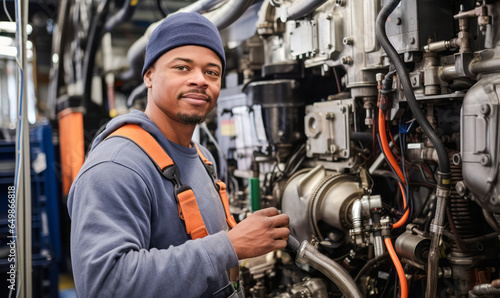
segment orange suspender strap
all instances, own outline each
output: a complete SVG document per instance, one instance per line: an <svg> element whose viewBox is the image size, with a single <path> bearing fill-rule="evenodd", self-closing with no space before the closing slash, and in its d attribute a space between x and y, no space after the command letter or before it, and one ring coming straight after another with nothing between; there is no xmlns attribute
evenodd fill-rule
<svg viewBox="0 0 500 298"><path fill-rule="evenodd" d="M233 216L230 212L229 202L226 189L226 184L222 181L219 178L218 180L215 184L217 189L218 189L221 200L225 210L226 218L228 225L232 228L234 228L237 224ZM197 145L195 144L197 150L199 155L202 160L207 166L212 167L209 171L213 174L213 169L212 164L203 154Z"/></svg>
<svg viewBox="0 0 500 298"><path fill-rule="evenodd" d="M128 124L119 128L107 137L108 138L117 136L126 138L130 140L140 147L150 158L162 175L174 184L174 196L177 202L179 213L179 217L184 221L186 228L186 232L190 235L193 240L207 236L208 232L203 221L194 193L190 187L181 183L179 170L170 157L154 138L154 137L137 125L133 124Z"/></svg>

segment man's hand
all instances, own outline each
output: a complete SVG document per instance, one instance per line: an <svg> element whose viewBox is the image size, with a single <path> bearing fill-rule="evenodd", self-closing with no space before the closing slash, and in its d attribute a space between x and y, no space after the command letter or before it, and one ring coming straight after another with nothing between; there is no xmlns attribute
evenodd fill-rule
<svg viewBox="0 0 500 298"><path fill-rule="evenodd" d="M285 214L280 214L276 208L267 208L255 212L238 224L231 230L227 234L234 248L239 259L255 257L262 255L277 249L284 249L287 244L286 240L290 233L288 226L289 222L289 217Z"/></svg>

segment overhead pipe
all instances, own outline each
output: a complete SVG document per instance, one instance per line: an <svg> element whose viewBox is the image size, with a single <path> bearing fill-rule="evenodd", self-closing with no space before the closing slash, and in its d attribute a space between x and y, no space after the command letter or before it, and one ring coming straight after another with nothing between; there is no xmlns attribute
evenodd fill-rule
<svg viewBox="0 0 500 298"><path fill-rule="evenodd" d="M220 30L224 29L230 25L243 15L243 14L254 1L255 0L230 0L220 8L211 12L204 14L204 16L214 23L216 27Z"/></svg>
<svg viewBox="0 0 500 298"><path fill-rule="evenodd" d="M301 0L293 2L289 5L284 6L280 7L281 12L280 19L283 23L289 20L296 20L309 14L313 12L317 8L326 2L326 0Z"/></svg>
<svg viewBox="0 0 500 298"><path fill-rule="evenodd" d="M215 0L202 0L196 2L181 9L174 13L181 12L194 12L203 13L225 2L221 7L214 11L206 13L205 16L214 23L219 30L223 29L229 25L242 15L245 10L253 3L253 0L231 0L227 1ZM118 75L121 80L130 80L138 77L142 69L144 60L144 53L149 39L154 29L165 19L163 18L149 26L143 36L140 37L130 48L127 54L127 58L129 62L130 69Z"/></svg>
<svg viewBox="0 0 500 298"><path fill-rule="evenodd" d="M122 73L118 74L118 78L126 81L138 78L143 66L144 60L144 53L149 39L151 35L154 30L165 18L153 23L147 28L145 33L137 41L132 44L127 53L127 59L129 63L130 68L126 71ZM201 13L210 9L214 7L225 0L200 0L177 11L178 12L197 12Z"/></svg>

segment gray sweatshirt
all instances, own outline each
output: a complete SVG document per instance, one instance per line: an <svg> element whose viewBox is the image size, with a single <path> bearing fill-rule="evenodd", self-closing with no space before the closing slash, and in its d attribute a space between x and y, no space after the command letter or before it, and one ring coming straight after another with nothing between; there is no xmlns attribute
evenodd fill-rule
<svg viewBox="0 0 500 298"><path fill-rule="evenodd" d="M227 227L222 203L212 181L194 147L188 148L174 143L165 138L156 125L143 112L135 111L130 114L118 117L108 123L105 130L95 140L88 158L71 187L67 204L71 220L71 255L76 288L79 297L227 297L233 290L225 270L238 265L237 255L226 233ZM156 138L180 169L181 181L193 189L206 227L210 235L202 239L190 240L186 233L185 226L179 217L171 182L161 176L147 155L131 141L117 137L103 141L109 134L126 123L138 124ZM200 147L204 155L213 162L213 158L206 148Z"/></svg>

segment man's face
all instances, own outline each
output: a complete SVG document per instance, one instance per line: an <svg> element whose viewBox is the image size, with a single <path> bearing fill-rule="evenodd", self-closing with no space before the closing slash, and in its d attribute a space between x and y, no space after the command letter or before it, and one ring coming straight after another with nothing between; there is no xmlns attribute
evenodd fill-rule
<svg viewBox="0 0 500 298"><path fill-rule="evenodd" d="M222 65L218 56L211 50L205 47L189 45L175 48L162 55L148 71L144 74L144 82L151 92L148 104L156 105L165 115L173 120L184 124L193 125L203 122L206 116L214 107L218 98L221 86Z"/></svg>

